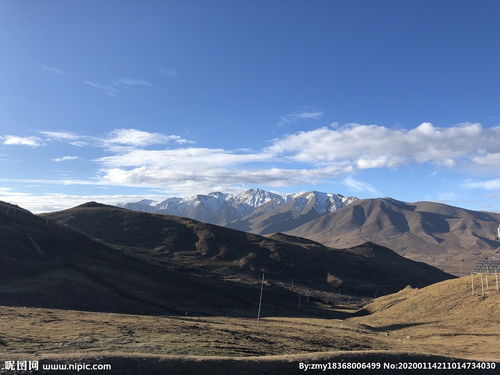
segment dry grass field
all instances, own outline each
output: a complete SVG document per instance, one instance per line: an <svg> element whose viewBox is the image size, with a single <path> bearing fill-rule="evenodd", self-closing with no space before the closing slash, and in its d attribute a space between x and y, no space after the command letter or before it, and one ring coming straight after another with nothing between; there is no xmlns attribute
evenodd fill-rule
<svg viewBox="0 0 500 375"><path fill-rule="evenodd" d="M361 328L358 324L339 320L292 318L265 318L257 325L256 319L227 317L165 317L71 311L51 309L0 307L0 330L3 344L0 348L0 352L34 353L49 353L119 352L188 355L212 355L235 356L270 355L339 350L381 349L390 348L381 340L386 337L373 329Z"/></svg>
<svg viewBox="0 0 500 375"><path fill-rule="evenodd" d="M347 355L346 352L366 353L371 356L396 355L390 353L425 353L479 360L500 361L500 314L500 295L491 286L484 296L470 294L470 277L450 280L421 289L408 288L394 294L375 299L364 308L370 315L354 316L355 310L345 306L336 306L348 319L331 319L292 317L266 317L257 325L256 319L232 317L151 316L20 307L0 307L0 357L24 357L84 358L135 358L145 356L166 366L165 358L187 361L186 356L207 357L220 357L233 358L290 355L298 355L328 352L330 356Z"/></svg>
<svg viewBox="0 0 500 375"><path fill-rule="evenodd" d="M339 350L389 349L437 353L445 355L455 355L479 359L500 359L500 347L496 344L500 338L500 321L498 310L500 303L500 295L491 289L485 296L470 295L470 278L463 278L444 282L419 290L408 288L395 294L378 298L366 307L370 315L345 319L279 318L270 317L261 319L259 326L255 319L231 317L197 317L149 316L50 309L13 307L0 307L0 352L30 353L35 354L45 353L120 352L186 355L223 355L227 356L270 355ZM349 314L348 308L338 308Z"/></svg>

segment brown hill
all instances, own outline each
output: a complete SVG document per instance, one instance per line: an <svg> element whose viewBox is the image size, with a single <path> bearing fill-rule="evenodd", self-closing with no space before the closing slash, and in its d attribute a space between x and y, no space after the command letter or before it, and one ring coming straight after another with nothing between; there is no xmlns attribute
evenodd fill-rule
<svg viewBox="0 0 500 375"><path fill-rule="evenodd" d="M142 314L213 314L253 316L257 310L259 287L246 284L226 283L222 280L197 276L191 273L180 272L148 257L105 243L66 225L58 223L46 216L40 217L12 205L0 203L0 306L27 306L98 311L109 311ZM296 297L285 291L268 287L269 300L280 300L280 313L287 314L296 311ZM173 243L177 246L182 246L184 239L181 232L176 231L175 227L169 227L175 233ZM87 205L84 209L113 210L94 205ZM140 232L134 231L129 239L141 237ZM306 312L310 314L320 313L314 309ZM271 308L264 304L264 314Z"/></svg>
<svg viewBox="0 0 500 375"><path fill-rule="evenodd" d="M406 259L383 247L369 243L350 249L331 249L315 242L289 237L285 240L277 237L268 238L179 217L138 212L116 207L90 203L66 210L45 215L113 245L160 263L173 270L213 277L250 282L259 281L264 271L267 280L274 283L283 282L307 288L321 290L369 295L394 292L407 285L422 286L449 278L448 274L427 265Z"/></svg>
<svg viewBox="0 0 500 375"><path fill-rule="evenodd" d="M500 222L500 214L472 211L433 202L425 202L407 203L387 198L382 199L370 199L357 201L332 213L326 214L286 233L311 239L333 247L353 246L368 241L374 242L392 249L398 253L411 259L424 262L455 274L470 272L477 259L490 254L492 250L500 246L500 241L496 238L497 228Z"/></svg>
<svg viewBox="0 0 500 375"><path fill-rule="evenodd" d="M484 294L481 290L480 275L475 275L475 295L471 291L471 276L440 282L421 289L406 288L397 293L377 298L364 308L369 315L349 320L353 322L363 323L384 332L388 332L397 341L405 342L405 346L414 350L445 354L487 360L500 360L500 353L498 343L500 336L500 294L496 291L495 276L489 274L489 290L486 290L486 282L483 274L484 288Z"/></svg>

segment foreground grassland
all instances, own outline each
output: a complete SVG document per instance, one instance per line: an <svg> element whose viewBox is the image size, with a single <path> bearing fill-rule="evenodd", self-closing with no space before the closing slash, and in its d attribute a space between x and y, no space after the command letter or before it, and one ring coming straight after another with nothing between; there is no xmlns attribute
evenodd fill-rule
<svg viewBox="0 0 500 375"><path fill-rule="evenodd" d="M230 356L271 355L323 351L386 348L378 332L339 320L292 318L265 318L257 325L256 319L225 317L162 317L26 308L0 307L0 329L3 334L0 352L47 353L63 353L92 351L192 355L226 355Z"/></svg>
<svg viewBox="0 0 500 375"><path fill-rule="evenodd" d="M104 353L141 353L175 355L218 356L256 356L356 350L384 350L429 353L485 360L500 360L500 295L490 287L490 291L484 296L470 295L470 278L442 282L420 290L406 289L398 293L376 299L366 307L370 315L340 319L266 317L257 325L256 319L228 317L197 317L149 316L19 307L0 307L0 354L7 355L21 353L30 355ZM346 307L341 308L346 316Z"/></svg>

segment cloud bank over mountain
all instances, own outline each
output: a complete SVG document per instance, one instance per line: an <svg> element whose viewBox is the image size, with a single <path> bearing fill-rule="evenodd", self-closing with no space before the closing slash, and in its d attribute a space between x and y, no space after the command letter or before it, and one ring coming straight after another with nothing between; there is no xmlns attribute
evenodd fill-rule
<svg viewBox="0 0 500 375"><path fill-rule="evenodd" d="M268 146L255 150L205 147L192 140L176 135L135 129L117 128L101 136L80 134L67 131L41 131L34 135L2 135L0 139L5 147L54 148L63 144L71 150L71 157L60 155L49 159L58 162L84 164L88 172L78 178L65 179L54 177L28 180L44 184L89 185L153 189L160 189L167 194L185 196L219 190L230 191L242 191L249 187L288 188L295 186L320 184L330 179L338 181L353 191L360 191L373 196L381 196L384 190L371 183L354 176L368 170L404 170L419 165L453 171L466 177L460 187L464 189L484 189L494 193L498 188L498 163L500 152L500 127L485 127L477 123L466 123L442 127L425 122L414 128L407 129L354 123L342 125L334 124L307 131L300 131L270 140ZM490 179L476 179L477 170Z"/></svg>

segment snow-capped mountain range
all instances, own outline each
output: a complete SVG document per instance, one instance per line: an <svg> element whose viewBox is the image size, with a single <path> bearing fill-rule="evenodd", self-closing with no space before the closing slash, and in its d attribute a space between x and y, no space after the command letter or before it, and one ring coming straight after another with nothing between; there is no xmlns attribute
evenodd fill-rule
<svg viewBox="0 0 500 375"><path fill-rule="evenodd" d="M144 200L136 202L119 204L119 206L133 210L186 217L206 222L261 234L265 234L279 231L290 230L307 221L346 206L358 199L354 197L345 197L339 194L325 193L316 191L299 193L281 194L270 192L260 189L250 189L242 193L234 194L215 192L205 195L198 195L187 198L172 197L162 201Z"/></svg>

